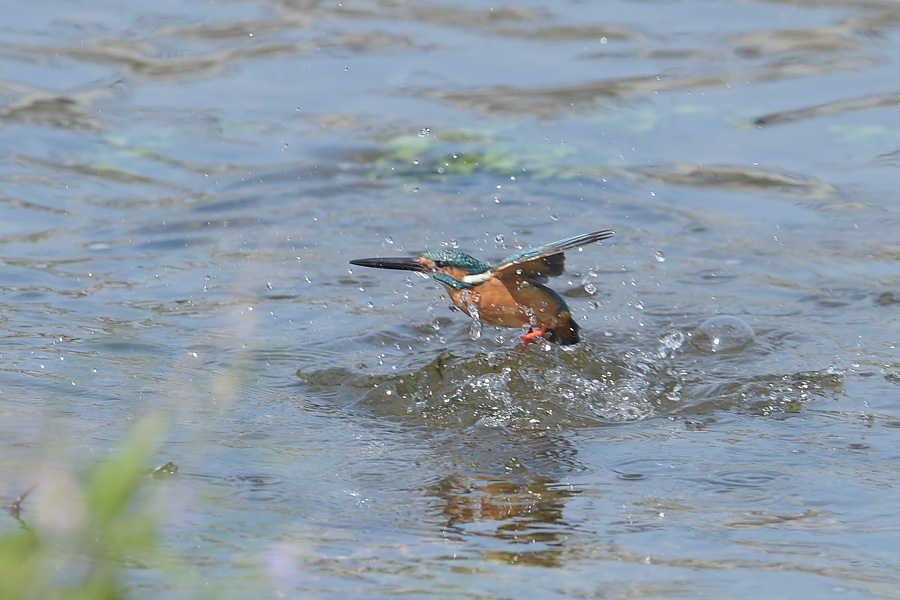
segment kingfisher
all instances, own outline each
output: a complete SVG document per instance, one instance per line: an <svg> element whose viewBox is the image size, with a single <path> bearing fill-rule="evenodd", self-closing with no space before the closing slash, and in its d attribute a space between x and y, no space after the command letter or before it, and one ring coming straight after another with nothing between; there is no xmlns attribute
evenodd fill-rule
<svg viewBox="0 0 900 600"><path fill-rule="evenodd" d="M539 338L563 345L573 345L580 341L578 325L573 318L566 302L557 292L544 285L548 278L561 275L564 271L565 251L610 238L615 234L613 230L602 230L571 237L516 253L504 259L496 266L481 261L465 253L449 249L426 251L414 257L370 258L351 260L349 264L367 267L411 271L421 276L433 278L446 289L455 306L477 321L500 327L521 328L529 330L519 338L524 340L520 353Z"/></svg>

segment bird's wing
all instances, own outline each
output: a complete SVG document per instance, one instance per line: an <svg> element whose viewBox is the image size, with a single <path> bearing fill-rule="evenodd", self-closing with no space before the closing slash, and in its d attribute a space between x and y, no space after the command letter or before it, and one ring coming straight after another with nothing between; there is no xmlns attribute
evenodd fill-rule
<svg viewBox="0 0 900 600"><path fill-rule="evenodd" d="M568 250L610 238L615 234L612 230L602 230L568 238L519 252L504 259L492 270L495 275L502 278L513 274L517 274L533 278L542 278L559 276L563 273L565 264L564 252Z"/></svg>

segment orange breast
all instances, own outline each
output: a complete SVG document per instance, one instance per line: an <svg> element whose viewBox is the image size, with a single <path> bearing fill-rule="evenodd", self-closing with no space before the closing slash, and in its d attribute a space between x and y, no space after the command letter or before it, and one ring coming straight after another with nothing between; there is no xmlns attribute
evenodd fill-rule
<svg viewBox="0 0 900 600"><path fill-rule="evenodd" d="M525 279L511 277L503 279L493 278L482 284L464 290L448 289L451 298L457 307L473 317L476 307L479 320L492 325L515 328L529 325L537 327L548 324L553 328L562 323L567 323L570 317L568 311L562 308L556 298L545 289Z"/></svg>

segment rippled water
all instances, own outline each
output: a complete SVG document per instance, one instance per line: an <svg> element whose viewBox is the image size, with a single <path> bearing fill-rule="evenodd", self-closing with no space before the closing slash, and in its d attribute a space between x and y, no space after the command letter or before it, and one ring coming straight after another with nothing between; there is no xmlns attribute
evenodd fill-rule
<svg viewBox="0 0 900 600"><path fill-rule="evenodd" d="M19 6L0 23L0 337L0 497L5 505L37 480L36 501L23 507L23 521L52 529L53 480L108 452L144 414L165 414L165 437L157 462L177 464L178 475L157 483L171 503L160 535L162 558L128 566L128 595L328 597L870 597L900 597L897 497L900 424L900 198L899 5L894 2L684 2L451 4L390 2L64 3ZM533 347L520 356L516 330L475 329L434 283L397 272L351 268L349 259L453 247L492 261L524 248L604 227L617 230L614 239L567 253L567 274L551 282L573 308L585 341L575 347Z"/></svg>

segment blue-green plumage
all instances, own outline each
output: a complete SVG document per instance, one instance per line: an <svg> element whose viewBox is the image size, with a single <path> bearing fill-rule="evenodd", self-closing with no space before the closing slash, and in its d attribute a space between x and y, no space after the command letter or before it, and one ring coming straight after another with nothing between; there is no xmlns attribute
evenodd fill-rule
<svg viewBox="0 0 900 600"><path fill-rule="evenodd" d="M438 264L442 262L447 266L463 270L470 274L479 274L487 271L491 268L490 264L482 262L467 254L453 250L438 250L434 251L426 251L419 256L428 259Z"/></svg>
<svg viewBox="0 0 900 600"><path fill-rule="evenodd" d="M451 288L458 290L472 288L474 284L455 279L449 274L437 272L427 273L432 278L446 285Z"/></svg>

